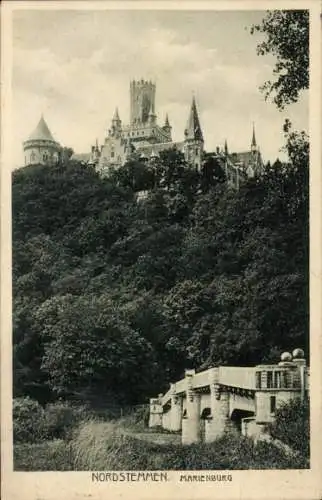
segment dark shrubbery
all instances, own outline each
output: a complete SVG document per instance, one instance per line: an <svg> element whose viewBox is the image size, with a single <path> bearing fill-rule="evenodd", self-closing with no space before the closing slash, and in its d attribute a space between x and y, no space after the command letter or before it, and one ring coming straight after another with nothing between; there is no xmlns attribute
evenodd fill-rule
<svg viewBox="0 0 322 500"><path fill-rule="evenodd" d="M30 442L35 443L43 440L60 439L70 439L74 428L82 421L86 420L87 410L84 406L74 406L67 402L60 402L49 404L43 408L38 402L28 398L16 398L13 402L13 430L14 442Z"/></svg>
<svg viewBox="0 0 322 500"><path fill-rule="evenodd" d="M282 441L296 451L300 452L305 457L309 458L310 448L310 440L309 399L303 402L299 399L294 399L294 400L278 409L276 413L276 420L270 427L271 436Z"/></svg>
<svg viewBox="0 0 322 500"><path fill-rule="evenodd" d="M49 404L45 407L43 423L43 428L47 439L70 439L72 435L73 430L78 426L80 422L86 420L87 414L87 409L83 406L73 406L67 402L59 402L57 403Z"/></svg>
<svg viewBox="0 0 322 500"><path fill-rule="evenodd" d="M35 442L41 440L43 437L43 431L41 423L43 422L44 416L44 409L38 402L33 400L28 397L23 398L17 398L13 400L13 434L14 442Z"/></svg>

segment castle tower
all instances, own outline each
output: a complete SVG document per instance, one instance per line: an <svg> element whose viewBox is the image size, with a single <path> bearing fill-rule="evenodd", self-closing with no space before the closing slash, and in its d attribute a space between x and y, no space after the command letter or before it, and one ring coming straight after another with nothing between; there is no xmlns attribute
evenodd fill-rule
<svg viewBox="0 0 322 500"><path fill-rule="evenodd" d="M112 123L110 133L110 135L114 137L118 137L121 135L122 131L122 123L119 116L118 109L117 107L116 107L113 118L112 119Z"/></svg>
<svg viewBox="0 0 322 500"><path fill-rule="evenodd" d="M199 119L196 104L194 96L193 98L188 121L187 126L184 133L185 137L184 142L184 152L186 161L190 164L195 166L199 170L201 167L202 156L204 141Z"/></svg>
<svg viewBox="0 0 322 500"><path fill-rule="evenodd" d="M130 85L130 121L131 125L138 123L147 123L149 118L149 114L155 115L155 94L156 86L150 81L144 81L143 79L140 81L132 81Z"/></svg>
<svg viewBox="0 0 322 500"><path fill-rule="evenodd" d="M23 148L25 155L25 165L35 164L52 165L58 162L62 149L59 143L55 141L42 114L39 123L33 132L23 144Z"/></svg>

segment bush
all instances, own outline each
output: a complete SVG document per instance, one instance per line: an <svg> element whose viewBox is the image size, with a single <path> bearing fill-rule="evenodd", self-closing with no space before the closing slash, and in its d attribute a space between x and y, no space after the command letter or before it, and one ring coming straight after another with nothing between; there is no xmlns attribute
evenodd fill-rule
<svg viewBox="0 0 322 500"><path fill-rule="evenodd" d="M13 402L13 418L14 442L36 442L47 439L70 439L75 428L88 417L88 410L83 406L75 406L67 402L59 402L48 404L44 409L38 402L26 397L24 398L16 398Z"/></svg>
<svg viewBox="0 0 322 500"><path fill-rule="evenodd" d="M289 403L284 405L276 411L276 415L275 422L270 425L270 432L273 438L280 440L295 450L301 453L304 457L309 458L310 448L310 433L309 410L309 399L302 402L298 397Z"/></svg>
<svg viewBox="0 0 322 500"><path fill-rule="evenodd" d="M82 406L74 406L67 402L56 402L58 403L48 404L45 408L42 424L43 430L43 435L48 439L70 439L72 436L73 430L78 426L81 421L85 421L88 415L88 411L86 407Z"/></svg>
<svg viewBox="0 0 322 500"><path fill-rule="evenodd" d="M144 430L148 429L149 418L150 412L148 405L142 405L137 407L117 420L119 426L126 428L130 428L137 431Z"/></svg>
<svg viewBox="0 0 322 500"><path fill-rule="evenodd" d="M13 434L14 442L34 442L43 438L43 431L42 424L44 416L44 410L40 404L28 397L23 398L17 398L13 400Z"/></svg>

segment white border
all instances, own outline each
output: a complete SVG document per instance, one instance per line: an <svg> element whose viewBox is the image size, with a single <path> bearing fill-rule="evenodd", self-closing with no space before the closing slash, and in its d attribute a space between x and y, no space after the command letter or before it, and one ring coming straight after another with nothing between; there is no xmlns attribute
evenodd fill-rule
<svg viewBox="0 0 322 500"><path fill-rule="evenodd" d="M2 423L1 429L2 451L2 493L5 500L75 499L88 498L95 500L99 498L112 500L120 498L159 499L204 499L208 498L283 499L297 499L310 500L322 498L321 427L322 348L321 327L321 265L322 231L321 214L322 210L321 147L321 54L320 1L241 1L231 0L223 1L175 2L170 0L148 2L136 1L114 2L57 2L19 2L9 1L2 3L1 30L1 80L2 84L1 115L1 151L2 155L1 174L1 397ZM310 319L311 361L311 469L298 471L251 470L245 471L231 471L234 481L227 483L185 483L178 480L180 472L169 471L170 482L166 483L92 483L90 472L51 472L33 473L13 472L11 436L12 427L11 412L12 365L11 360L11 162L12 121L11 104L12 31L11 16L13 10L18 9L123 10L265 10L274 9L294 9L309 8L311 12L310 57L310 128L311 150L310 193Z"/></svg>

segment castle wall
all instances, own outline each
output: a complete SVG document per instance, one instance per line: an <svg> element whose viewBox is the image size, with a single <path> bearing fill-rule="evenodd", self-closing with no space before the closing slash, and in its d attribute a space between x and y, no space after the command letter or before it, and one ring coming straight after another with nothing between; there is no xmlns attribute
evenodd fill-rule
<svg viewBox="0 0 322 500"><path fill-rule="evenodd" d="M122 138L107 137L101 152L101 154L98 165L98 171L102 172L107 171L109 167L118 166L122 165L125 161L126 155L126 141Z"/></svg>

